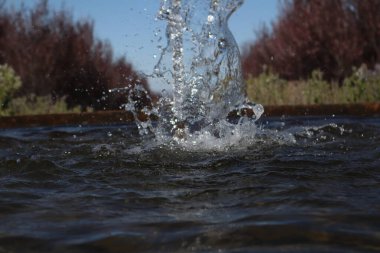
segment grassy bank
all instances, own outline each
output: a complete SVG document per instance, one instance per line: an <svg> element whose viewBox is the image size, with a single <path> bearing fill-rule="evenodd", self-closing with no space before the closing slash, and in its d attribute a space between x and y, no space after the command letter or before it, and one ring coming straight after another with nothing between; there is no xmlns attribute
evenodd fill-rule
<svg viewBox="0 0 380 253"><path fill-rule="evenodd" d="M247 93L250 100L266 105L310 105L333 104L345 104L368 103L380 102L380 70L376 71L370 71L363 67L354 72L354 74L346 78L339 84L335 82L328 82L324 80L322 72L318 71L314 71L310 78L306 80L288 81L281 79L278 75L268 72L263 73L257 77L246 80L247 86ZM78 106L73 108L69 108L64 98L53 98L50 96L36 96L32 94L27 96L16 96L17 92L22 86L20 78L16 75L12 68L6 65L0 65L0 116L34 115L41 114L79 113L82 109ZM87 111L92 111L90 107Z"/></svg>
<svg viewBox="0 0 380 253"><path fill-rule="evenodd" d="M340 104L363 103L380 102L380 73L372 72L362 67L351 76L344 79L341 84L334 82L328 82L323 79L323 74L319 71L314 71L311 77L307 80L289 81L282 80L278 75L268 72L264 73L255 78L250 77L247 81L247 93L250 100L266 105L302 105L325 104Z"/></svg>
<svg viewBox="0 0 380 253"><path fill-rule="evenodd" d="M65 98L54 99L50 96L39 96L31 95L29 96L17 97L10 100L6 108L0 109L0 116L8 116L31 115L51 114L74 113L80 113L82 109L78 106L69 109L64 99Z"/></svg>
<svg viewBox="0 0 380 253"><path fill-rule="evenodd" d="M29 115L46 114L69 113L79 113L82 109L78 106L69 108L64 98L54 98L50 95L42 96L38 96L31 94L24 96L17 96L17 92L22 88L22 84L21 79L10 66L5 64L6 65L0 65L0 116L8 116Z"/></svg>

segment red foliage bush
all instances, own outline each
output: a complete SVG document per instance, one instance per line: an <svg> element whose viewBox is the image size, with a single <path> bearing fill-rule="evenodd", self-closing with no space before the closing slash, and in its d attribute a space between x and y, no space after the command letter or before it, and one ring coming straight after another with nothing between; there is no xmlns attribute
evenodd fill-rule
<svg viewBox="0 0 380 253"><path fill-rule="evenodd" d="M365 64L370 68L380 62L380 0L287 0L283 2L280 18L272 26L272 32L264 27L258 34L258 38L254 44L248 46L245 50L243 60L243 68L246 75L258 76L266 68L277 73L283 78L290 80L308 78L313 70L319 69L324 73L324 77L329 80L341 80L352 72L353 68Z"/></svg>
<svg viewBox="0 0 380 253"><path fill-rule="evenodd" d="M93 33L93 23L89 21L74 22L69 13L63 10L59 11L48 10L48 0L41 0L38 5L30 10L23 8L19 10L11 10L0 5L0 64L6 63L12 66L16 72L22 79L23 87L19 95L26 95L32 93L39 95L51 95L55 97L66 97L66 101L70 107L79 105L83 108L90 106L97 110L106 109L116 109L122 103L126 102L126 96L109 95L108 89L119 87L133 87L136 83L140 83L148 90L147 82L134 71L131 65L122 58L113 60L112 50L109 44L96 39Z"/></svg>

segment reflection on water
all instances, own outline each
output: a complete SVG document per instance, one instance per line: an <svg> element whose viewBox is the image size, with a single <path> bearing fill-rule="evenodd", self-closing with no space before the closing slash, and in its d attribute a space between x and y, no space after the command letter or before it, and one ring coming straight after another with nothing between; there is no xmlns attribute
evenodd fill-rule
<svg viewBox="0 0 380 253"><path fill-rule="evenodd" d="M0 252L254 252L375 252L380 250L380 120L368 118L337 118L325 120L318 118L291 118L287 119L270 119L263 128L258 127L255 138L241 140L241 144L222 150L199 150L188 151L168 145L161 145L153 138L140 136L135 125L100 127L45 128L6 130L0 131Z"/></svg>

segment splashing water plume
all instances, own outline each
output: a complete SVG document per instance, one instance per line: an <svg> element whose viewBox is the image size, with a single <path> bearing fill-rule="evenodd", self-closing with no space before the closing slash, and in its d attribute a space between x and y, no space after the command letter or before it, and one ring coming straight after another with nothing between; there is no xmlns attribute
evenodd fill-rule
<svg viewBox="0 0 380 253"><path fill-rule="evenodd" d="M228 27L228 20L235 10L243 4L243 0L162 0L157 19L166 22L165 36L168 43L161 49L161 55L154 69L154 77L162 78L167 83L173 87L173 94L164 91L157 107L153 109L158 115L159 119L158 125L154 127L152 123L145 123L138 121L140 133L152 132L158 141L174 143L187 148L213 148L222 149L227 146L240 144L242 140L254 135L256 129L255 122L263 113L263 107L258 104L251 103L246 100L245 87L242 75L239 50L236 42ZM145 109L145 113L152 114L152 110Z"/></svg>

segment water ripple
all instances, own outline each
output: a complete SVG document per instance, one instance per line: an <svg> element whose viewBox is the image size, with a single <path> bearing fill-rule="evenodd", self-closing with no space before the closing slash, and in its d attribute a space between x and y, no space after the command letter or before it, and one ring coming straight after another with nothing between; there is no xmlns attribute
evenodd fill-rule
<svg viewBox="0 0 380 253"><path fill-rule="evenodd" d="M319 119L300 119L296 121L298 125L292 125L293 119L278 125L278 119L269 122L250 145L223 151L189 151L148 143L149 139L140 138L134 130L117 126L101 127L55 128L1 130L0 138L0 252L215 252L220 249L225 252L375 252L380 250L380 175L379 150L380 122L373 119L335 119L330 122ZM282 136L293 135L296 141L286 142Z"/></svg>

